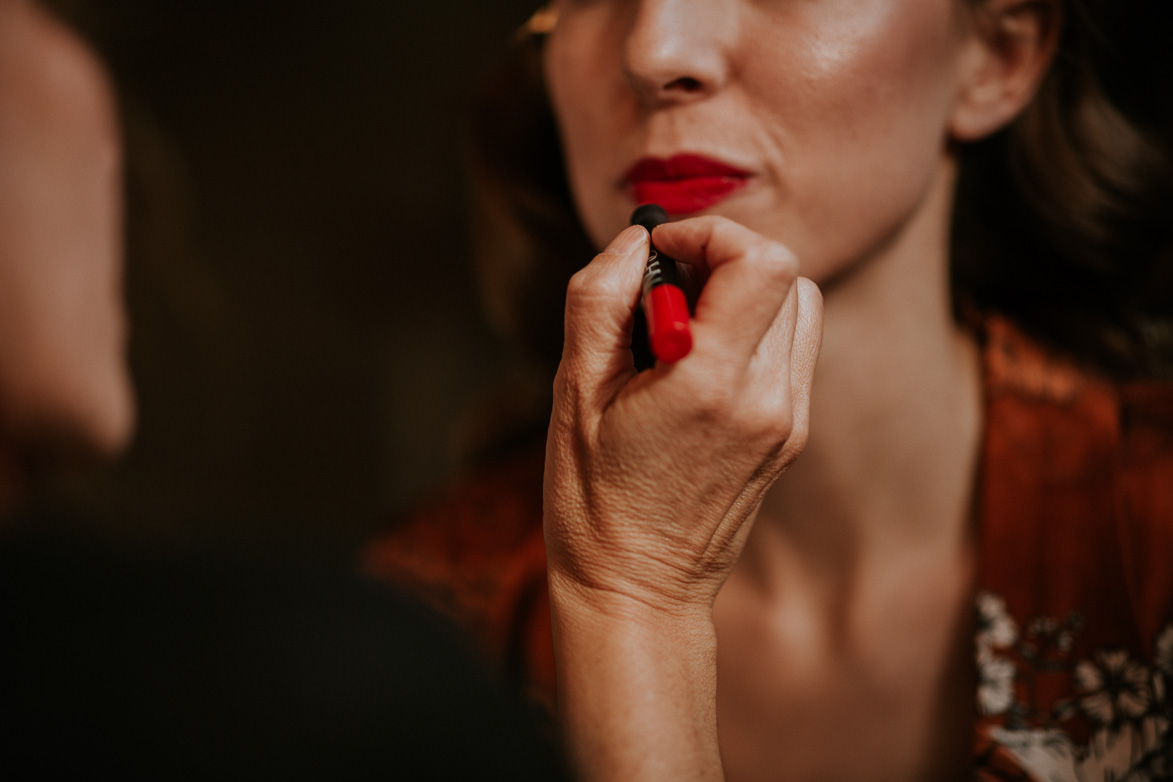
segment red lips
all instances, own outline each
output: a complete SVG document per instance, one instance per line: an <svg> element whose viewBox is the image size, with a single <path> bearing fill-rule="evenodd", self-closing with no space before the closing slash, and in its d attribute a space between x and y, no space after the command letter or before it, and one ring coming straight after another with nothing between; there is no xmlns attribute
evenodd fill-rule
<svg viewBox="0 0 1173 782"><path fill-rule="evenodd" d="M658 203L670 214L681 215L702 211L715 205L748 184L751 173L712 159L697 155L683 154L666 159L647 157L636 162L624 175L624 181L629 188L636 203Z"/></svg>

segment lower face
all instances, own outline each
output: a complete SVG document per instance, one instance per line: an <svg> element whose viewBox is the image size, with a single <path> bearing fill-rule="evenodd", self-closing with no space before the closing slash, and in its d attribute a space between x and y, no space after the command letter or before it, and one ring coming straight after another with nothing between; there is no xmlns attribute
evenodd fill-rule
<svg viewBox="0 0 1173 782"><path fill-rule="evenodd" d="M725 215L787 245L800 258L803 274L821 283L882 250L918 213L947 160L948 122L958 83L959 61L966 40L965 9L958 0L561 0L557 25L545 44L545 67L549 94L560 130L571 188L582 220L593 241L600 247L626 225L631 209L641 201L659 199L678 217L700 213Z"/></svg>

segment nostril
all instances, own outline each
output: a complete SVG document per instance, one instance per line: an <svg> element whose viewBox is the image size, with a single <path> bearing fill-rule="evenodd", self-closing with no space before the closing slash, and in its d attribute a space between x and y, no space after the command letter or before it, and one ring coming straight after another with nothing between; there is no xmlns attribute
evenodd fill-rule
<svg viewBox="0 0 1173 782"><path fill-rule="evenodd" d="M677 90L690 93L700 90L701 86L700 81L692 77L679 77L665 85L665 90Z"/></svg>

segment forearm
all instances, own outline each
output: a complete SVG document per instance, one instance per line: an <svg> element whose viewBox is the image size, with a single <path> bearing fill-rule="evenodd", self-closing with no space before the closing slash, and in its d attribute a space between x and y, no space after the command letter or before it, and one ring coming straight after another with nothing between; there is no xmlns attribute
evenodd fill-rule
<svg viewBox="0 0 1173 782"><path fill-rule="evenodd" d="M555 579L551 589L555 650L557 659L559 712L566 743L584 781L723 780L717 737L716 710L716 641L709 609L672 614L605 595L585 595L573 588L558 587Z"/></svg>

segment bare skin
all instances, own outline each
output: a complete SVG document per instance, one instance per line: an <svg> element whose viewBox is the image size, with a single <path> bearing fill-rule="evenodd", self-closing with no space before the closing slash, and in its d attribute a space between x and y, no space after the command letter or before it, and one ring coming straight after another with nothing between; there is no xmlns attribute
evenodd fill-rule
<svg viewBox="0 0 1173 782"><path fill-rule="evenodd" d="M802 456L766 496L747 549L718 598L715 618L722 643L720 662L722 747L731 778L936 779L961 777L973 718L972 633L972 496L980 434L981 398L977 354L971 339L954 325L942 294L947 282L935 269L900 270L900 259L919 257L911 252L873 264L828 289L823 347L812 406L813 433ZM949 203L946 177L931 210L910 227L906 240L923 246L944 245L944 235L920 226L939 226Z"/></svg>
<svg viewBox="0 0 1173 782"><path fill-rule="evenodd" d="M122 230L121 145L114 95L103 67L84 43L28 0L0 0L0 510L17 500L28 478L23 467L27 451L34 448L41 457L110 456L124 448L133 427L134 407L125 355L126 324L122 301Z"/></svg>
<svg viewBox="0 0 1173 782"><path fill-rule="evenodd" d="M779 307L775 327L791 340L761 340L750 360L780 366L777 414L788 426L763 427L775 440L739 431L741 410L759 408L760 388L720 396L726 406L714 415L711 394L684 362L637 379L576 359L581 331L623 319L605 292L630 308L638 294L607 252L588 268L590 296L572 288L547 468L547 530L562 703L570 742L589 779L944 779L964 776L973 706L971 655L973 482L982 424L977 349L949 313L947 238L956 168L949 145L982 137L1008 123L1029 101L1052 56L1058 20L1055 4L996 0L986 5L991 23L979 25L960 4L934 0L781 3L568 1L547 46L547 75L580 213L601 246L632 205L617 181L633 156L698 151L755 171L754 183L711 210L752 228L748 235L727 230L723 258L789 257L823 289L825 316L817 380L810 387L801 357L818 348L818 329L795 329L805 318ZM743 462L717 433L676 442L624 403L648 389L663 392L653 405L686 432L699 408L743 439ZM656 230L656 242L705 267L714 248L686 221ZM650 426L657 453L643 456L596 433ZM721 517L684 502L700 476L713 476ZM747 303L741 315L711 322L718 342L753 319ZM748 273L731 296L764 297L767 284ZM679 545L680 524L719 549ZM566 390L586 387L602 398L594 403Z"/></svg>

